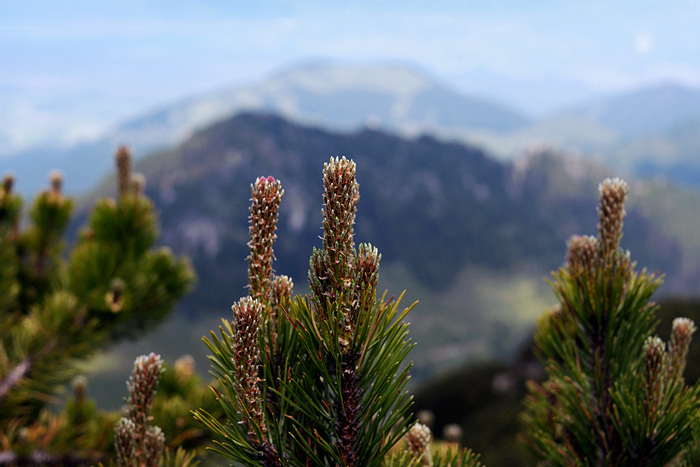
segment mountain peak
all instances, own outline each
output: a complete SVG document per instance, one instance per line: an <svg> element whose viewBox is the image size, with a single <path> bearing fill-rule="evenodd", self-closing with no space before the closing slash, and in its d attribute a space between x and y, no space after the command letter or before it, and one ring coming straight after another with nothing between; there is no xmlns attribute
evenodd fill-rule
<svg viewBox="0 0 700 467"><path fill-rule="evenodd" d="M269 81L278 85L282 83L302 89L323 93L335 92L342 89L351 89L362 88L379 92L384 92L394 95L413 94L436 85L436 81L416 68L409 65L401 64L350 65L327 61L317 61L298 65L284 70L274 75Z"/></svg>

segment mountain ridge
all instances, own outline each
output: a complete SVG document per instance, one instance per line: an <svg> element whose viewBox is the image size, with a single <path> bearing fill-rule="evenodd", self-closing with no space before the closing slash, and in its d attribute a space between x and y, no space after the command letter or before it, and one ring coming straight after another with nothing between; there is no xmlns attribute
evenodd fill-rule
<svg viewBox="0 0 700 467"><path fill-rule="evenodd" d="M700 164L693 155L697 152L696 127L690 136L676 129L700 120L700 91L677 84L665 84L602 97L539 119L532 119L497 102L456 92L416 67L401 65L352 66L320 61L286 68L257 83L231 87L182 99L127 121L99 139L69 148L35 148L3 162L6 167L17 173L19 192L31 195L44 185L46 172L57 167L64 171L69 182L65 189L74 193L85 191L110 170L109 162L98 156L120 144L129 143L138 159L153 151L175 146L200 129L240 112L255 110L275 113L302 124L319 126L338 131L353 131L363 128L375 128L407 136L431 134L441 139L480 145L503 160L509 160L532 145L544 143L601 160L625 173L646 177L662 176L687 185L700 187Z"/></svg>
<svg viewBox="0 0 700 467"><path fill-rule="evenodd" d="M455 143L446 143L429 136L407 139L370 129L344 134L296 124L272 115L242 114L195 133L186 143L136 162L136 168L147 176L146 192L160 211L162 244L190 257L199 275L199 286L182 304L181 313L193 319L224 314L233 300L246 293L249 185L258 177L271 175L281 180L285 194L280 209L275 268L278 274L289 274L296 283L295 293L305 293L308 259L314 246L320 247L322 168L331 156L355 159L360 191L355 242L371 242L383 256L379 287L397 295L407 287L406 303L421 300L411 319L423 350L415 358L419 377L451 362L497 354L506 356L527 332L532 319L548 306L549 293L541 278L561 265L570 234L595 234L598 183L611 171L544 150L510 163L499 162L478 149ZM668 273L666 293L694 290L700 283L700 273L691 258L700 256L700 246L693 252L674 230L660 230L657 211L665 211L669 222L683 214L665 206L676 201L652 193L643 182L633 182L623 245L641 265ZM658 206L648 204L648 196L659 197ZM100 193L112 192L105 184Z"/></svg>
<svg viewBox="0 0 700 467"><path fill-rule="evenodd" d="M125 143L132 145L137 158L155 150L171 147L185 140L195 131L240 112L249 111L274 112L301 123L323 125L330 129L347 131L368 126L373 127L383 126L415 135L434 126L483 128L500 130L522 126L529 122L529 118L496 102L461 94L434 80L413 67L393 65L347 66L330 63L317 63L303 67L288 68L259 83L234 87L179 100L121 124L98 140L66 149L34 148L3 162L19 176L18 190L33 194L43 183L44 174L57 165L73 182L72 189L77 192L86 190L109 171L110 166L97 157L97 150Z"/></svg>

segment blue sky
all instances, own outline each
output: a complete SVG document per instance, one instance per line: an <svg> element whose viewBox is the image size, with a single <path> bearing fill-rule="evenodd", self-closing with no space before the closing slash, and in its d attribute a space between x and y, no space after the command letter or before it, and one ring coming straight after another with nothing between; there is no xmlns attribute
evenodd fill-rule
<svg viewBox="0 0 700 467"><path fill-rule="evenodd" d="M486 0L440 1L386 0L364 1L308 0L286 1L150 1L0 0L0 151L54 139L72 140L94 135L113 124L179 98L232 85L256 81L277 70L305 60L332 59L350 63L397 62L413 64L461 91L492 97L529 113L540 114L598 95L669 81L700 87L700 1L602 1Z"/></svg>

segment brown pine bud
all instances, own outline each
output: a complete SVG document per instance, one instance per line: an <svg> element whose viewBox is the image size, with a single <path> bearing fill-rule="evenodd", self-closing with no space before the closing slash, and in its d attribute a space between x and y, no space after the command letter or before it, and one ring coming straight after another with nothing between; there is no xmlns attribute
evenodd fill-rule
<svg viewBox="0 0 700 467"><path fill-rule="evenodd" d="M165 450L165 438L164 434L160 428L156 426L150 426L145 434L144 442L143 465L146 467L159 467L161 457Z"/></svg>
<svg viewBox="0 0 700 467"><path fill-rule="evenodd" d="M62 171L57 169L53 169L49 174L49 180L51 185L51 189L53 193L61 194L62 186L64 178Z"/></svg>
<svg viewBox="0 0 700 467"><path fill-rule="evenodd" d="M119 467L157 467L164 451L165 440L160 428L149 426L150 418L150 410L163 367L163 361L159 355L152 353L147 356L143 355L135 359L133 372L127 384L129 395L125 400L127 402L128 416L121 419L115 427L115 445L117 453L117 459Z"/></svg>
<svg viewBox="0 0 700 467"><path fill-rule="evenodd" d="M49 203L59 205L63 202L63 197L61 192L63 180L63 175L60 170L54 169L49 174L50 189L43 191L42 195L46 197L46 201Z"/></svg>
<svg viewBox="0 0 700 467"><path fill-rule="evenodd" d="M414 457L424 466L432 466L432 459L430 453L430 443L432 439L432 435L430 429L425 425L416 422L405 436L405 439Z"/></svg>
<svg viewBox="0 0 700 467"><path fill-rule="evenodd" d="M272 281L270 289L271 295L271 304L280 305L287 303L291 299L293 292L293 281L288 276L283 275L279 276L275 276Z"/></svg>
<svg viewBox="0 0 700 467"><path fill-rule="evenodd" d="M355 179L356 169L355 163L344 158L332 158L324 165L323 178L324 187L323 204L323 249L313 253L310 265L309 277L313 293L316 312L323 316L326 302L338 307L341 314L339 323L341 330L340 347L346 349L349 342L348 337L352 330L351 327L353 302L358 299L355 295L354 246L354 225L359 195L359 186Z"/></svg>
<svg viewBox="0 0 700 467"><path fill-rule="evenodd" d="M260 177L251 187L252 195L249 220L250 224L249 230L250 238L249 246L250 254L247 259L248 263L248 277L250 289L249 293L251 297L259 299L264 304L269 298L269 287L273 271L272 264L274 257L273 245L277 237L275 233L279 215L278 210L284 192L279 181L271 177Z"/></svg>
<svg viewBox="0 0 700 467"><path fill-rule="evenodd" d="M664 394L666 384L666 355L664 342L659 337L649 337L645 342L643 348L644 355L645 385L645 408L648 417L655 417L657 413Z"/></svg>
<svg viewBox="0 0 700 467"><path fill-rule="evenodd" d="M131 178L132 156L128 147L124 146L120 146L117 150L115 156L117 168L117 174L118 196L120 199L130 193L131 183Z"/></svg>
<svg viewBox="0 0 700 467"><path fill-rule="evenodd" d="M692 336L697 329L693 321L687 318L675 318L672 327L671 339L669 343L669 355L670 361L669 376L669 380L672 381L683 378L689 346L692 340Z"/></svg>
<svg viewBox="0 0 700 467"><path fill-rule="evenodd" d="M381 257L376 247L372 247L370 244L362 244L358 247L356 260L354 265L357 276L355 282L361 293L361 298L371 300L376 296L376 290L378 282L378 270Z"/></svg>
<svg viewBox="0 0 700 467"><path fill-rule="evenodd" d="M359 196L359 184L355 181L356 169L355 163L344 158L331 158L329 163L324 164L323 177L324 189L323 202L324 206L323 213L323 245L328 254L329 265L337 281L350 281L350 267L353 257L352 253L354 245L354 226Z"/></svg>
<svg viewBox="0 0 700 467"><path fill-rule="evenodd" d="M309 281L313 298L315 305L316 311L322 319L325 319L325 306L326 300L334 300L336 296L331 284L330 277L330 272L328 269L329 262L327 252L322 249L317 249L314 247L311 255L309 267Z"/></svg>
<svg viewBox="0 0 700 467"><path fill-rule="evenodd" d="M381 257L377 249L369 244L361 244L357 250L354 263L355 277L354 282L355 288L353 302L350 307L350 314L346 318L347 335L345 337L346 340L350 340L359 321L363 320L368 314L376 299L376 291L379 277L378 270Z"/></svg>
<svg viewBox="0 0 700 467"><path fill-rule="evenodd" d="M2 183L2 187L5 195L7 195L11 193L14 185L15 179L15 177L13 173L9 172L4 174Z"/></svg>
<svg viewBox="0 0 700 467"><path fill-rule="evenodd" d="M134 363L134 368L131 376L127 384L129 395L126 401L129 408L129 417L138 426L144 429L148 426L150 409L155 395L160 376L163 370L163 361L159 355L152 353L147 356L144 355L137 357Z"/></svg>
<svg viewBox="0 0 700 467"><path fill-rule="evenodd" d="M599 247L599 243L596 237L590 236L585 236L573 235L567 243L566 265L571 275L576 276L583 274L592 275L595 269Z"/></svg>
<svg viewBox="0 0 700 467"><path fill-rule="evenodd" d="M270 295L269 300L270 304L269 313L267 319L271 325L273 330L273 338L276 342L277 333L276 331L278 318L283 308L287 307L292 296L293 290L293 281L287 276L284 275L280 276L275 276L271 282L270 287Z"/></svg>
<svg viewBox="0 0 700 467"><path fill-rule="evenodd" d="M87 386L88 382L86 376L80 375L73 379L72 384L75 401L78 406L82 405L86 399L87 391Z"/></svg>
<svg viewBox="0 0 700 467"><path fill-rule="evenodd" d="M600 259L606 265L612 265L616 258L619 246L622 236L623 221L626 215L624 206L629 188L626 182L619 178L611 179L607 177L599 186L600 197L598 210L599 220L598 226L600 247Z"/></svg>
<svg viewBox="0 0 700 467"><path fill-rule="evenodd" d="M115 428L115 448L117 456L117 462L120 467L125 467L134 465L137 454L137 445L134 436L137 430L134 420L124 417L120 419Z"/></svg>
<svg viewBox="0 0 700 467"><path fill-rule="evenodd" d="M263 439L258 439L253 424L257 425L264 435L266 430L262 405L261 391L259 386L258 367L260 363L259 330L263 307L259 300L251 297L244 297L232 306L233 318L231 325L233 331L232 342L233 363L236 369L236 377L234 383L241 407L239 412L243 417L243 422L247 429L250 438L262 443ZM246 420L246 414L250 418Z"/></svg>

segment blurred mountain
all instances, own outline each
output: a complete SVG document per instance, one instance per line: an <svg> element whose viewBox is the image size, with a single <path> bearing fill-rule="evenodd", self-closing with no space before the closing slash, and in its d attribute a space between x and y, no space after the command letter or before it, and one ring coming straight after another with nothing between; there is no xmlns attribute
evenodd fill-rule
<svg viewBox="0 0 700 467"><path fill-rule="evenodd" d="M55 167L62 169L71 182L66 189L80 193L93 185L111 169L108 160L102 156L117 145L127 143L132 147L137 157L182 142L197 130L242 111L263 111L275 113L302 123L319 125L338 130L352 130L364 127L383 128L408 134L415 134L436 129L448 131L480 129L500 132L519 128L529 123L529 118L500 104L484 99L462 95L414 68L403 66L347 66L323 62L293 67L257 84L227 89L178 102L120 125L97 140L67 148L44 147L25 151L3 161L3 165L18 174L18 189L25 193L34 193L44 184L48 171Z"/></svg>
<svg viewBox="0 0 700 467"><path fill-rule="evenodd" d="M610 151L619 166L626 167L637 175L644 178L657 177L662 177L680 184L700 188L700 117L677 124L665 131L650 134L617 145Z"/></svg>
<svg viewBox="0 0 700 467"><path fill-rule="evenodd" d="M661 133L687 121L700 119L700 90L690 88L677 84L663 84L631 92L598 99L575 110L575 114L603 125L615 131L623 139L637 138L652 133Z"/></svg>
<svg viewBox="0 0 700 467"><path fill-rule="evenodd" d="M473 130L445 136L456 136L460 139L479 144L503 159L509 159L522 150L533 145L545 144L601 161L626 174L641 178L661 177L682 185L700 188L700 96L700 90L694 89L675 84L666 84L597 99L583 105L562 111L535 121L529 125L509 131Z"/></svg>
<svg viewBox="0 0 700 467"><path fill-rule="evenodd" d="M258 83L230 88L182 100L122 124L98 139L68 147L38 147L2 160L3 168L17 172L19 191L32 194L44 185L48 171L56 167L62 169L70 181L65 188L74 193L86 191L110 170L110 165L104 155L120 144L129 144L137 157L181 143L199 129L244 111L270 112L299 123L319 126L336 131L353 131L363 128L380 129L410 137L428 133L445 140L477 145L502 160L511 160L529 146L545 144L598 160L627 174L645 178L662 177L689 186L700 187L700 159L696 156L700 138L700 91L676 84L667 84L599 98L538 119L532 119L502 104L459 93L415 68L397 65L351 66L325 62L315 62L289 68Z"/></svg>
<svg viewBox="0 0 700 467"><path fill-rule="evenodd" d="M361 196L356 226L356 241L374 243L383 255L379 287L396 296L406 289L405 305L421 299L411 316L413 338L420 344L412 358L416 364L414 377L420 379L445 366L468 359L509 355L526 335L533 318L552 302L552 296L542 278L562 263L568 237L574 233L595 234L598 183L611 173L605 168L547 151L534 152L514 163L500 163L478 149L425 136L409 140L370 129L344 134L297 125L271 115L242 114L195 133L189 140L171 150L159 152L136 164L148 179L147 192L161 212L162 242L181 254L189 254L199 277L199 287L182 303L182 313L193 319L226 315L231 303L246 294L249 189L256 177L272 175L282 181L285 193L280 212L275 268L278 274L289 274L295 281L295 293L306 293L308 260L313 246L320 246L321 223L322 167L332 155L355 159ZM695 291L700 283L699 240L692 235L684 236L669 224L690 216L700 199L696 193L679 191L667 186L640 182L633 184L623 244L640 264L667 273L667 291ZM113 181L102 186L100 194L113 193Z"/></svg>
<svg viewBox="0 0 700 467"><path fill-rule="evenodd" d="M690 133L697 139L697 130L700 119L700 91L677 84L665 84L594 99L589 102L557 112L534 121L529 125L504 132L476 131L470 133L473 139L484 143L502 155L512 154L530 144L541 142L584 153L600 153L615 163L620 163L632 168L638 159L645 156L638 146L643 146L648 139L662 135L668 143L683 146ZM668 155L659 152L651 156L661 159Z"/></svg>
<svg viewBox="0 0 700 467"><path fill-rule="evenodd" d="M683 185L700 188L700 95L700 91L676 84L667 84L597 100L572 112L580 118L608 129L615 134L614 138L603 139L604 132L599 132L585 144L568 145L581 151L601 154L606 161L619 169L643 178L662 177Z"/></svg>

